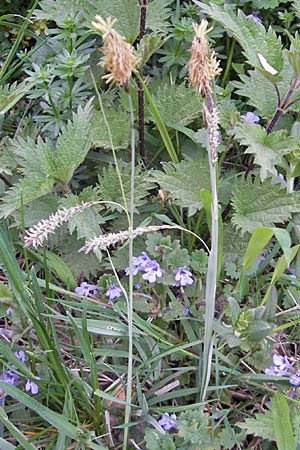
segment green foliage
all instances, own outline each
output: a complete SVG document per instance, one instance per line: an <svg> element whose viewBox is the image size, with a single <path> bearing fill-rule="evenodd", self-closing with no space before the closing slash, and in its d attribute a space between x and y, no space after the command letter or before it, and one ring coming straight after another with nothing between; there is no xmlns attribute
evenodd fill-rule
<svg viewBox="0 0 300 450"><path fill-rule="evenodd" d="M279 450L296 450L296 446L295 439L293 434L292 425L290 419L290 414L289 405L287 400L285 396L280 392L276 392L272 399L272 408L274 431L277 445Z"/></svg>
<svg viewBox="0 0 300 450"><path fill-rule="evenodd" d="M240 422L237 424L239 428L247 430L247 434L252 434L255 436L270 440L270 441L274 441L275 437L272 411L266 410L263 415L262 413L259 414L255 414L255 418L247 418L244 422Z"/></svg>
<svg viewBox="0 0 300 450"><path fill-rule="evenodd" d="M253 232L257 226L265 226L269 227L273 226L277 223L282 223L290 218L292 213L300 211L299 196L298 192L287 194L285 189L282 188L280 184L273 184L271 178L261 182L257 177L253 182L249 176L247 179L241 177L239 185L235 189L232 200L233 212L232 220L234 225L238 227L243 233L248 232Z"/></svg>
<svg viewBox="0 0 300 450"><path fill-rule="evenodd" d="M163 35L159 35L154 33L149 33L151 34L146 34L140 41L137 46L137 51L136 49L137 56L139 60L140 67L143 67L154 53L166 42L167 38Z"/></svg>
<svg viewBox="0 0 300 450"><path fill-rule="evenodd" d="M195 2L200 5L202 10L212 18L220 23L239 43L243 49L246 58L249 63L255 67L261 68L261 64L258 57L258 54L263 55L269 64L279 72L280 72L283 66L283 62L281 42L277 37L271 26L267 32L263 25L259 24L254 20L247 20L245 15L240 9L237 16L230 5L226 5L222 7L212 3L206 5L197 1Z"/></svg>
<svg viewBox="0 0 300 450"><path fill-rule="evenodd" d="M261 167L260 170L260 176L262 181L271 176L277 176L277 166L285 170L289 166L283 156L290 154L294 150L298 148L298 142L293 136L287 137L285 130L275 131L268 135L262 127L245 122L237 127L235 135L237 139L239 139L241 144L247 146L245 153L255 155L254 162Z"/></svg>
<svg viewBox="0 0 300 450"><path fill-rule="evenodd" d="M110 126L112 133L112 141L115 149L123 149L128 147L129 141L129 118L128 114L120 109L116 110L112 108L105 108L105 114L106 118ZM91 120L91 124L92 142L94 146L99 147L105 149L111 149L111 143L109 133L106 125L104 119L102 111L95 110L92 115Z"/></svg>
<svg viewBox="0 0 300 450"><path fill-rule="evenodd" d="M200 191L203 189L210 189L209 176L209 171L207 158L203 153L199 153L195 159L185 159L178 164L170 163L162 163L164 171L154 171L152 175L154 179L161 187L161 188L169 193L169 197L179 206L188 208L188 214L193 215L198 210L202 208L202 203L200 197Z"/></svg>
<svg viewBox="0 0 300 450"><path fill-rule="evenodd" d="M145 432L145 436L146 448L149 450L175 450L176 448L172 438L173 437L168 434L163 434L151 429L146 429Z"/></svg>
<svg viewBox="0 0 300 450"><path fill-rule="evenodd" d="M218 441L213 435L212 431L209 426L210 418L209 414L205 413L201 411L188 411L181 414L178 423L179 428L178 435L182 438L185 445L190 444L190 448L200 448L204 450L216 450L220 449Z"/></svg>
<svg viewBox="0 0 300 450"><path fill-rule="evenodd" d="M172 9L168 6L172 4L172 0L154 0L149 2L146 15L146 28L150 29L152 32L165 33L170 30L170 24L168 20L172 14Z"/></svg>
<svg viewBox="0 0 300 450"><path fill-rule="evenodd" d="M188 87L184 84L176 85L166 85L160 85L155 91L153 98L160 113L162 118L167 125L172 127L172 124L179 125L187 125L192 122L196 118L200 118L201 116L202 107L200 99L195 95L193 89Z"/></svg>

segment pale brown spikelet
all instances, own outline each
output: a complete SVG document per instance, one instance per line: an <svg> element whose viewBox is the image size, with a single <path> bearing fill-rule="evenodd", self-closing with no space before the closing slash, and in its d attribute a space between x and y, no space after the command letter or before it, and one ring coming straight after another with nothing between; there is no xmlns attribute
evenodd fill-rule
<svg viewBox="0 0 300 450"><path fill-rule="evenodd" d="M205 104L203 104L203 113L205 118L206 126L208 132L209 146L212 163L215 164L218 159L218 153L217 148L219 144L220 137L219 126L219 113L216 107L212 104L211 108L207 108Z"/></svg>
<svg viewBox="0 0 300 450"><path fill-rule="evenodd" d="M202 20L200 24L194 24L195 35L190 50L191 56L188 65L189 77L190 83L198 93L202 95L202 97L206 97L208 92L211 92L211 87L210 83L212 79L220 73L222 69L219 66L219 62L216 57L214 50L211 50L207 39L207 35L213 28L207 29L208 23L206 20Z"/></svg>
<svg viewBox="0 0 300 450"><path fill-rule="evenodd" d="M138 62L137 58L134 52L134 48L113 28L113 26L117 20L110 17L108 17L105 21L101 16L97 15L92 23L93 28L101 34L103 38L103 44L102 48L103 58L101 63L108 73L102 77L109 83L113 83L127 88L132 74L136 69Z"/></svg>

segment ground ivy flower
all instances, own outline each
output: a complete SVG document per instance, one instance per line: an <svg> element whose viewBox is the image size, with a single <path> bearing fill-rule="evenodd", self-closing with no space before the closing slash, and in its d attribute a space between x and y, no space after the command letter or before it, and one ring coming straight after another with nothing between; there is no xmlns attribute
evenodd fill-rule
<svg viewBox="0 0 300 450"><path fill-rule="evenodd" d="M190 309L188 307L184 307L183 311L183 315L186 316L188 316L190 312Z"/></svg>
<svg viewBox="0 0 300 450"><path fill-rule="evenodd" d="M7 370L3 375L1 378L2 380L3 381L14 386L17 385L19 378L20 378L19 375L18 375L10 370Z"/></svg>
<svg viewBox="0 0 300 450"><path fill-rule="evenodd" d="M25 362L25 352L22 350L15 352L14 354L19 361L23 363Z"/></svg>
<svg viewBox="0 0 300 450"><path fill-rule="evenodd" d="M177 421L177 417L175 413L174 413L170 415L168 413L164 413L160 420L158 422L159 425L167 431L168 431L173 428L176 429L178 428Z"/></svg>
<svg viewBox="0 0 300 450"><path fill-rule="evenodd" d="M252 124L256 124L260 121L260 117L256 115L252 112L249 112L249 111L245 114L240 116L246 121L246 122Z"/></svg>
<svg viewBox="0 0 300 450"><path fill-rule="evenodd" d="M105 294L105 296L109 298L110 302L111 301L115 299L120 297L122 293L122 290L114 284L113 283L109 285L107 290Z"/></svg>
<svg viewBox="0 0 300 450"><path fill-rule="evenodd" d="M25 391L28 392L29 392L33 395L34 395L38 394L39 390L39 388L37 384L33 381L29 379L27 379L25 386ZM41 379L38 377L36 377L36 379Z"/></svg>
<svg viewBox="0 0 300 450"><path fill-rule="evenodd" d="M74 292L80 295L87 296L87 297L91 295L97 295L98 291L99 291L99 287L95 285L87 283L88 282L82 282L79 287L77 287Z"/></svg>
<svg viewBox="0 0 300 450"><path fill-rule="evenodd" d="M298 372L293 374L292 374L289 379L290 384L292 384L294 386L299 387L300 385L300 372Z"/></svg>
<svg viewBox="0 0 300 450"><path fill-rule="evenodd" d="M247 15L246 14L246 18L247 20L251 19L260 24L262 24L262 20L259 18L257 13L255 12L253 12L251 13Z"/></svg>
<svg viewBox="0 0 300 450"><path fill-rule="evenodd" d="M287 356L283 356L275 354L273 356L273 365L266 369L265 370L265 374L275 376L290 376L292 372L290 372L293 368L293 367L289 362Z"/></svg>
<svg viewBox="0 0 300 450"><path fill-rule="evenodd" d="M151 265L145 269L145 273L142 276L143 279L149 281L149 283L152 283L157 281L157 277L158 278L162 277L162 270L160 267L159 263L153 260Z"/></svg>
<svg viewBox="0 0 300 450"><path fill-rule="evenodd" d="M140 256L132 258L132 267L133 275L138 275L136 274L140 271L145 271L147 267L151 266L152 262L152 261L146 252L142 252L142 254ZM125 268L125 273L128 277L129 275L129 267Z"/></svg>
<svg viewBox="0 0 300 450"><path fill-rule="evenodd" d="M175 280L180 286L184 286L193 284L192 273L186 269L186 266L182 266L184 267L179 267L179 268L173 271L173 272L175 275Z"/></svg>

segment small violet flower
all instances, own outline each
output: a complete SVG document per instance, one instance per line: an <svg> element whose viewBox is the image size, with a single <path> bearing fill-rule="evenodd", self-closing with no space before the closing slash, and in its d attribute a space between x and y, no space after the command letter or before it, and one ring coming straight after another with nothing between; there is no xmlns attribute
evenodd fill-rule
<svg viewBox="0 0 300 450"><path fill-rule="evenodd" d="M148 266L151 265L152 261L146 252L142 252L142 254L141 255L137 257L133 257L132 260L133 271L133 275L138 275L136 274L140 271L145 271ZM128 277L129 275L129 267L125 268L125 273Z"/></svg>
<svg viewBox="0 0 300 450"><path fill-rule="evenodd" d="M97 295L98 291L99 291L99 287L95 285L87 283L88 282L82 282L79 287L77 287L74 292L80 295L87 296L87 297L91 295Z"/></svg>
<svg viewBox="0 0 300 450"><path fill-rule="evenodd" d="M262 252L259 254L258 265L259 265L263 263L263 262L266 258L268 254L267 252Z"/></svg>
<svg viewBox="0 0 300 450"><path fill-rule="evenodd" d="M260 24L262 24L262 21L258 16L256 12L253 12L251 13L247 15L246 14L246 18L247 20L251 19Z"/></svg>
<svg viewBox="0 0 300 450"><path fill-rule="evenodd" d="M295 269L290 267L289 269L288 267L288 272L290 273L292 278L296 278L296 270Z"/></svg>
<svg viewBox="0 0 300 450"><path fill-rule="evenodd" d="M33 381L29 379L27 379L25 386L25 391L27 392L31 392L32 395L36 395L39 391L39 388L37 384ZM41 379L38 377L36 377L36 379Z"/></svg>
<svg viewBox="0 0 300 450"><path fill-rule="evenodd" d="M299 372L292 374L289 379L290 384L294 386L299 387L300 385L300 372Z"/></svg>
<svg viewBox="0 0 300 450"><path fill-rule="evenodd" d="M190 271L186 270L186 266L182 266L184 267L179 267L179 268L173 271L173 272L175 275L175 280L180 286L184 286L193 284L192 274Z"/></svg>
<svg viewBox="0 0 300 450"><path fill-rule="evenodd" d="M157 278L158 278L162 277L162 271L160 267L159 263L154 260L153 260L150 266L145 269L145 273L141 276L144 280L148 280L150 284L151 283L156 282Z"/></svg>
<svg viewBox="0 0 300 450"><path fill-rule="evenodd" d="M141 288L142 286L142 284L140 283L136 283L135 285L135 289L137 289L137 290Z"/></svg>
<svg viewBox="0 0 300 450"><path fill-rule="evenodd" d="M290 372L293 368L293 367L289 362L287 356L283 356L275 354L273 356L273 365L266 369L265 370L265 374L273 376L290 376L292 372Z"/></svg>
<svg viewBox="0 0 300 450"><path fill-rule="evenodd" d="M11 315L13 312L13 308L9 307L6 311L6 315Z"/></svg>
<svg viewBox="0 0 300 450"><path fill-rule="evenodd" d="M260 117L256 115L252 112L250 112L248 111L245 115L241 115L241 119L242 118L248 123L252 124L256 124L260 121Z"/></svg>
<svg viewBox="0 0 300 450"><path fill-rule="evenodd" d="M15 352L14 354L19 361L23 363L25 362L25 352L22 350Z"/></svg>
<svg viewBox="0 0 300 450"><path fill-rule="evenodd" d="M11 371L12 370L7 370L1 378L2 380L3 381L14 386L17 385L19 378L19 376Z"/></svg>
<svg viewBox="0 0 300 450"><path fill-rule="evenodd" d="M106 290L105 296L109 298L110 302L111 301L115 299L120 297L122 293L122 290L114 284L110 284L108 287L107 292Z"/></svg>
<svg viewBox="0 0 300 450"><path fill-rule="evenodd" d="M2 328L0 328L0 337L3 337L12 338L13 334L13 331L8 329Z"/></svg>
<svg viewBox="0 0 300 450"><path fill-rule="evenodd" d="M167 431L168 431L172 428L177 429L178 427L176 419L177 419L176 414L174 413L170 415L168 413L164 413L160 420L158 422L159 425Z"/></svg>
<svg viewBox="0 0 300 450"><path fill-rule="evenodd" d="M188 307L184 307L183 311L183 315L186 316L188 316L190 312L190 309Z"/></svg>

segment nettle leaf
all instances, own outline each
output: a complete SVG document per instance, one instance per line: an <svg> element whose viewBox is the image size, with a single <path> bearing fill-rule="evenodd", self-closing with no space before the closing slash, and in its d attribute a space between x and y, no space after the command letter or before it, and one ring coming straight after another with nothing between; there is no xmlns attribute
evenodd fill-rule
<svg viewBox="0 0 300 450"><path fill-rule="evenodd" d="M232 84L237 88L236 92L237 94L248 98L248 104L253 106L265 116L271 118L276 110L278 101L276 91L274 85L269 78L265 77L259 70L250 70L247 75L245 74L240 74L240 81L233 81ZM288 59L286 51L283 52L284 62L280 79L276 82L281 98L284 98L290 86L290 83L294 73L291 65ZM298 96L298 92L294 92L291 97L291 101L295 100ZM294 105L292 109L297 108Z"/></svg>
<svg viewBox="0 0 300 450"><path fill-rule="evenodd" d="M201 2L194 0L194 2L200 6L202 10L212 18L222 24L226 31L230 33L239 43L243 49L245 56L249 63L255 67L262 68L258 55L261 54L273 68L280 72L283 66L283 62L281 41L271 27L267 31L262 24L257 23L255 20L247 20L245 15L240 9L237 16L231 6L225 5L219 6L213 3L207 5Z"/></svg>
<svg viewBox="0 0 300 450"><path fill-rule="evenodd" d="M249 233L242 234L240 230L234 226L229 222L228 224L224 224L224 233L223 242L224 250L223 260L225 268L228 269L234 263L241 263L245 253L250 237L251 237Z"/></svg>
<svg viewBox="0 0 300 450"><path fill-rule="evenodd" d="M159 171L157 170L152 173L152 177L161 187L165 191L169 192L169 198L173 200L179 206L188 208L188 215L190 216L202 208L202 203L200 197L200 191L203 189L210 189L209 167L208 166L207 156L203 153L199 153L196 159L185 159L178 164L172 163L162 163L164 171Z"/></svg>
<svg viewBox="0 0 300 450"><path fill-rule="evenodd" d="M99 214L99 210L104 207L100 205L95 205L88 208L81 212L76 213L68 220L68 224L69 232L73 235L74 230L77 229L77 239L90 238L98 236L102 233L99 224L106 223ZM83 202L92 201L98 201L98 196L96 191L89 187L82 191L79 195L75 195L71 194L66 197L62 198L59 203L59 208L69 208L77 205ZM89 195L86 194L88 190Z"/></svg>
<svg viewBox="0 0 300 450"><path fill-rule="evenodd" d="M247 431L247 434L252 434L255 436L270 440L270 441L274 441L275 437L273 421L273 416L271 411L267 411L263 414L256 414L254 418L248 418L243 422L236 423L238 427Z"/></svg>
<svg viewBox="0 0 300 450"><path fill-rule="evenodd" d="M24 221L25 227L31 227L35 225L43 219L47 219L51 214L56 212L58 208L58 198L54 193L49 193L49 194L31 202L25 206L24 211ZM22 224L22 215L21 211L18 211L13 214L15 219L18 224Z"/></svg>
<svg viewBox="0 0 300 450"><path fill-rule="evenodd" d="M108 167L104 168L101 176L99 176L99 184L98 191L100 200L112 201L120 204L124 207L124 203L121 189L116 169L113 165L109 165ZM135 198L134 202L135 208L135 213L138 213L138 208L147 202L146 197L148 196L151 186L148 180L148 175L141 172L141 170L136 166L135 173ZM128 207L130 203L130 194L131 170L129 164L128 166L120 168L121 174L127 205ZM108 205L112 210L121 209L116 206Z"/></svg>
<svg viewBox="0 0 300 450"><path fill-rule="evenodd" d="M286 189L282 188L281 184L273 184L271 178L261 182L258 177L253 182L249 176L247 179L241 178L240 183L236 187L232 197L233 214L232 221L234 225L241 229L242 233L248 232L252 233L257 226L273 227L277 223L283 223L291 217L292 213L300 211L300 191L287 194Z"/></svg>
<svg viewBox="0 0 300 450"><path fill-rule="evenodd" d="M112 108L106 108L104 112L107 120L112 131L112 140L115 150L127 148L129 144L130 122L128 113L120 109L116 110ZM106 149L111 149L111 143L108 130L104 120L104 117L102 111L96 110L92 112L91 123L92 142L94 146Z"/></svg>
<svg viewBox="0 0 300 450"><path fill-rule="evenodd" d="M273 175L277 177L277 172L276 165L287 170L288 164L283 157L298 148L298 143L296 138L286 136L286 131L282 130L272 132L271 134L267 134L266 130L260 126L245 122L236 127L235 132L235 137L240 140L240 143L248 147L245 151L246 154L255 154L254 162L261 167L260 172L261 179L263 180Z"/></svg>
<svg viewBox="0 0 300 450"><path fill-rule="evenodd" d="M134 0L80 0L84 10L86 13L89 19L93 19L98 14L105 18L110 17L108 16L118 19L114 27L119 33L127 39L132 42L135 40L139 33L140 9L138 1Z"/></svg>
<svg viewBox="0 0 300 450"><path fill-rule="evenodd" d="M153 98L163 120L168 126L172 127L172 124L178 125L186 125L192 122L196 118L201 117L202 106L201 102L194 92L194 90L188 87L184 83L180 85L160 85L153 94Z"/></svg>
<svg viewBox="0 0 300 450"><path fill-rule="evenodd" d="M85 107L86 108L79 107L77 113L73 113L73 120L68 122L66 126L62 131L57 140L55 152L55 166L56 164L55 177L59 180L68 183L72 177L75 170L84 160L91 146L91 107L89 102Z"/></svg>
<svg viewBox="0 0 300 450"><path fill-rule="evenodd" d="M172 14L172 9L167 6L173 3L173 0L154 0L149 3L147 8L146 19L146 28L156 33L158 32L167 33L170 28L170 24L168 21Z"/></svg>
<svg viewBox="0 0 300 450"><path fill-rule="evenodd" d="M21 180L14 184L14 186L7 191L4 196L1 200L0 207L0 217L7 217L16 210L21 208L22 202L24 206L25 205L51 192L53 188L54 184L54 179L50 177L48 178L35 176L33 177L28 177Z"/></svg>
<svg viewBox="0 0 300 450"><path fill-rule="evenodd" d="M46 20L58 22L61 18L71 14L74 15L84 8L82 8L83 0L41 0L39 3L39 9L34 10L34 18L41 20Z"/></svg>
<svg viewBox="0 0 300 450"><path fill-rule="evenodd" d="M137 46L136 52L139 62L140 67L143 67L151 56L165 43L168 38L155 33L149 33L151 34L146 34L140 41Z"/></svg>

